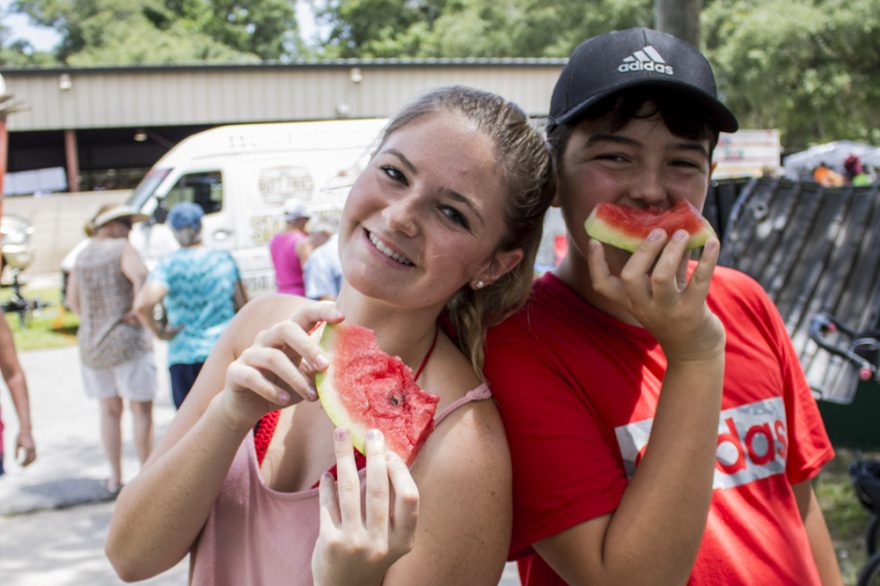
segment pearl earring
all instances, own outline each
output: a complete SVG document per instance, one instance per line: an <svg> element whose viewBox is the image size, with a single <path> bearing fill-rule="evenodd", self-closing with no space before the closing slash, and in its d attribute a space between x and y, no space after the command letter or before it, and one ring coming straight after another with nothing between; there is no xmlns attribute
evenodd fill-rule
<svg viewBox="0 0 880 586"><path fill-rule="evenodd" d="M482 289L485 285L484 281L480 280L479 280L475 283L474 288L477 289Z"/></svg>

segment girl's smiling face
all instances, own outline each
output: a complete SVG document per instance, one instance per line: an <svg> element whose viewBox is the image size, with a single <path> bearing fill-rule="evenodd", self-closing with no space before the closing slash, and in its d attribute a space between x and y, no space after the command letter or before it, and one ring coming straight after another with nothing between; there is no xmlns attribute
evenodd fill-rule
<svg viewBox="0 0 880 586"><path fill-rule="evenodd" d="M424 116L390 134L353 186L345 206L340 231L340 253L345 280L364 295L402 305L415 307L442 306L463 286L478 281L491 282L515 265L522 256L521 250L498 252L497 248L505 231L505 214L508 192L491 140L459 114L444 112Z"/></svg>

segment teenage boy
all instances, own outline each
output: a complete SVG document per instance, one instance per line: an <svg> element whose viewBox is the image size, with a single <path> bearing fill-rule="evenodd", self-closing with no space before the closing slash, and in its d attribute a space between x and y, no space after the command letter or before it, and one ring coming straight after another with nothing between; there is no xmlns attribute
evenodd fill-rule
<svg viewBox="0 0 880 586"><path fill-rule="evenodd" d="M711 176L711 154L720 133L738 129L734 115L718 100L711 66L695 48L669 35L646 29L628 29L590 38L574 50L552 94L548 135L557 163L557 197L568 229L569 253L557 269L538 279L526 308L489 333L486 372L507 429L513 464L514 522L511 550L525 585L588 584L841 584L831 540L809 481L834 454L783 324L771 301L753 280L733 270L714 267L719 242L710 239L699 263L688 263L680 231L668 235L657 229L633 255L589 239L582 225L600 201L638 208L669 208L682 199L702 209ZM720 337L712 332L714 320L724 325Z"/></svg>

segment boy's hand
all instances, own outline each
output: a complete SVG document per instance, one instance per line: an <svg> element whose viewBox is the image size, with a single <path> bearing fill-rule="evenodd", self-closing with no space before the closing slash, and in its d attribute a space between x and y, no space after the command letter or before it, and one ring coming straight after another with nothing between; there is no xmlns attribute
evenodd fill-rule
<svg viewBox="0 0 880 586"><path fill-rule="evenodd" d="M603 245L596 241L591 241L588 261L594 288L600 293L628 310L637 321L652 333L661 345L668 361L676 360L689 361L715 358L723 354L725 335L721 321L707 308L706 302L710 281L718 259L720 245L717 239L710 239L704 247L702 255L688 282L685 277L688 257L686 231L677 231L669 240L663 230L656 228L627 261L619 276L612 275L605 260Z"/></svg>

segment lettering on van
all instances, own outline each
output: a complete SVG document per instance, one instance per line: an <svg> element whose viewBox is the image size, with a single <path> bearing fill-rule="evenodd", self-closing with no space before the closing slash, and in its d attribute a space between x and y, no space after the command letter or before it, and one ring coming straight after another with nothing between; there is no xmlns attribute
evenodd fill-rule
<svg viewBox="0 0 880 586"><path fill-rule="evenodd" d="M258 189L264 201L277 203L293 197L306 201L311 199L314 189L314 180L306 167L284 166L261 169L258 184Z"/></svg>
<svg viewBox="0 0 880 586"><path fill-rule="evenodd" d="M261 245L269 243L273 236L283 230L285 226L285 222L279 211L279 215L269 215L253 216L250 220L252 238L254 245Z"/></svg>

